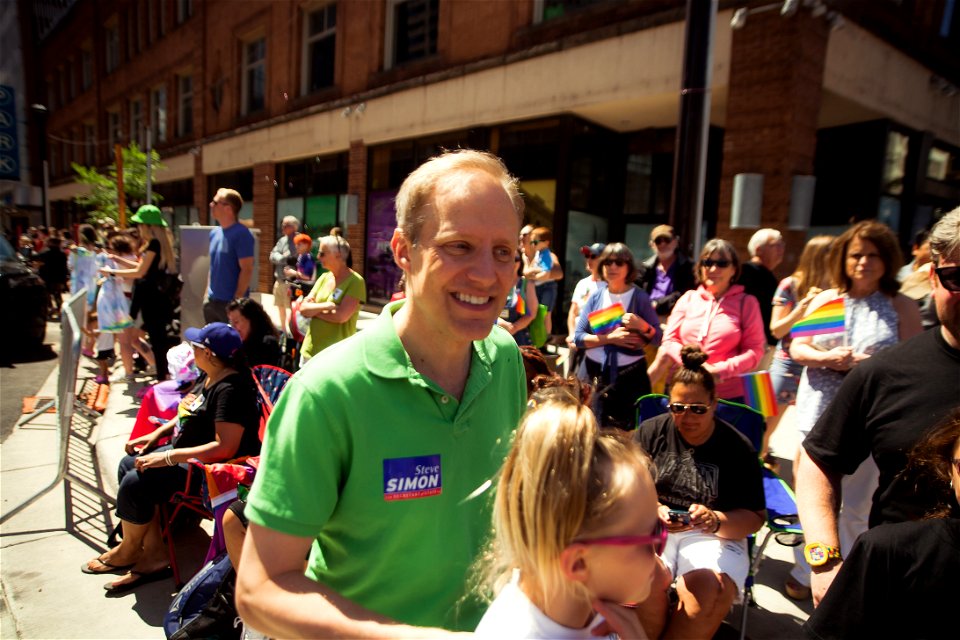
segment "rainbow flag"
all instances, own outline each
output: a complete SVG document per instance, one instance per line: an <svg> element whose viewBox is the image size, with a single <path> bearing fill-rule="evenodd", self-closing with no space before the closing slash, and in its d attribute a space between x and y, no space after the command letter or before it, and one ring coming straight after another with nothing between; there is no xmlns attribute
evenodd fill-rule
<svg viewBox="0 0 960 640"><path fill-rule="evenodd" d="M516 300L515 307L516 311L520 317L524 316L525 314L526 307L524 299L519 290L516 290Z"/></svg>
<svg viewBox="0 0 960 640"><path fill-rule="evenodd" d="M789 334L794 338L806 336L813 336L840 332L844 331L845 322L844 305L844 300L841 296L823 305L795 324L794 324Z"/></svg>
<svg viewBox="0 0 960 640"><path fill-rule="evenodd" d="M776 416L778 412L777 404L770 376L768 371L759 371L741 375L741 379L745 398L744 403L761 413L765 418Z"/></svg>
<svg viewBox="0 0 960 640"><path fill-rule="evenodd" d="M610 306L593 312L588 315L588 320L593 331L596 335L608 333L620 325L620 321L625 312L625 310L620 301Z"/></svg>

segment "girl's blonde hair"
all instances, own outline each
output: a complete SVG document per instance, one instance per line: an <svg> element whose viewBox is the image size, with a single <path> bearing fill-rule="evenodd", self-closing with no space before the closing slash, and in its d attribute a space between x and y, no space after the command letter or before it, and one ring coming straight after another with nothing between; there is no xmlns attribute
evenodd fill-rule
<svg viewBox="0 0 960 640"><path fill-rule="evenodd" d="M176 258L173 247L173 236L172 232L169 228L152 225L139 224L139 228L142 242L140 249L140 254L145 251L150 240L155 238L159 241L161 249L158 266L163 271L173 273L177 272Z"/></svg>
<svg viewBox="0 0 960 640"><path fill-rule="evenodd" d="M803 299L812 287L821 287L824 280L832 285L830 265L828 258L830 249L835 237L828 235L818 235L810 239L806 244L802 252L796 269L792 276L797 281L797 294L799 299Z"/></svg>
<svg viewBox="0 0 960 640"><path fill-rule="evenodd" d="M607 525L624 507L623 498L633 486L638 473L654 475L650 459L628 435L618 430L601 430L590 408L582 402L585 395L576 383L556 378L553 386L535 391L501 471L494 507L494 537L491 550L484 562L487 593L496 592L508 581L513 570L519 569L530 586L539 590L544 601L553 593L571 592L586 599L590 597L582 584L564 580L559 561L561 552L577 538L587 536Z"/></svg>

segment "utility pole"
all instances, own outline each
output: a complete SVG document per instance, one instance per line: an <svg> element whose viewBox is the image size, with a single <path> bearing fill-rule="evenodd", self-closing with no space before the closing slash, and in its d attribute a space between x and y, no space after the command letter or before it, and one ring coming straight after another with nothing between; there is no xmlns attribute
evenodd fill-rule
<svg viewBox="0 0 960 640"><path fill-rule="evenodd" d="M687 0L684 57L671 199L670 222L692 256L698 256L701 244L703 205L709 128L710 90L712 71L712 50L718 4L718 0Z"/></svg>

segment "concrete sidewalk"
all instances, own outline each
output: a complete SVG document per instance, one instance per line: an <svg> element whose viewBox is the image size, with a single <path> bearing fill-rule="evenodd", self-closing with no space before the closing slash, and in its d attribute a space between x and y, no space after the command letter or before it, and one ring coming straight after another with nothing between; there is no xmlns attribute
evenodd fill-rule
<svg viewBox="0 0 960 640"><path fill-rule="evenodd" d="M0 527L0 638L163 638L162 619L175 592L172 579L149 584L116 598L107 598L102 587L112 577L81 574L80 566L106 549L105 540L116 521L109 503L75 483L63 482ZM68 461L71 472L100 487L109 495L116 495L116 470L140 404L135 395L143 384L114 383L104 415L92 422L75 415L68 448ZM47 413L26 425L18 426L4 443L0 455L0 495L3 514L13 510L57 477L58 437L54 413ZM771 542L759 574L754 594L760 606L750 610L748 628L749 638L800 638L799 626L812 610L809 603L798 604L785 598L779 591L792 563L792 550ZM209 544L210 522L176 536L178 558L185 580L197 570ZM790 458L796 447L790 433L774 435L773 449ZM52 397L55 393L58 373L56 369L37 392L37 396ZM81 382L95 376L94 362L82 358L79 375ZM736 606L727 620L739 629L740 609ZM364 313L363 326L374 317Z"/></svg>

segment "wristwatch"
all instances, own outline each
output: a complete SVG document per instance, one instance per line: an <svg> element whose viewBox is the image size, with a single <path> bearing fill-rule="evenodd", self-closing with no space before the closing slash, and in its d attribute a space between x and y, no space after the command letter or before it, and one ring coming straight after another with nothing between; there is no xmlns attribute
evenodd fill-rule
<svg viewBox="0 0 960 640"><path fill-rule="evenodd" d="M840 549L836 547L831 546L818 542L812 542L805 545L804 550L804 554L805 558L811 567L820 567L835 559L841 559Z"/></svg>

